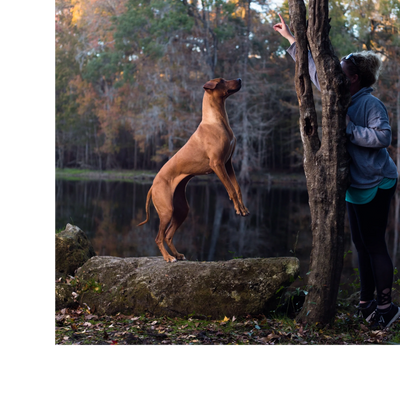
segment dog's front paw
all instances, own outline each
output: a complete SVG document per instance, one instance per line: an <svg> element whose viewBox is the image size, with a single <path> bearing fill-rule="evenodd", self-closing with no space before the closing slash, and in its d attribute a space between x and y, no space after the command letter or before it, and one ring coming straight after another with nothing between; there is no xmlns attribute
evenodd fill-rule
<svg viewBox="0 0 400 400"><path fill-rule="evenodd" d="M170 263L175 262L178 260L174 257L169 255L170 256L164 257L164 258L166 262L172 262Z"/></svg>
<svg viewBox="0 0 400 400"><path fill-rule="evenodd" d="M241 209L241 214L242 216L246 216L250 214L249 210L244 206L242 206Z"/></svg>
<svg viewBox="0 0 400 400"><path fill-rule="evenodd" d="M178 253L176 257L178 261L179 260L186 260L185 256L182 254Z"/></svg>

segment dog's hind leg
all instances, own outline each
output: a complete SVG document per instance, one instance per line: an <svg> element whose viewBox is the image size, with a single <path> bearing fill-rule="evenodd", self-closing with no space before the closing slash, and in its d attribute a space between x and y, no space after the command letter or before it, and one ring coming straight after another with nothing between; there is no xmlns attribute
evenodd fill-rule
<svg viewBox="0 0 400 400"><path fill-rule="evenodd" d="M161 182L156 185L153 184L153 192L152 197L153 203L157 212L159 216L160 221L159 230L157 235L155 241L165 261L170 262L175 262L176 258L170 255L167 251L164 246L164 242L166 234L168 228L171 224L173 214L173 210L172 193L170 193L170 185L165 185Z"/></svg>
<svg viewBox="0 0 400 400"><path fill-rule="evenodd" d="M173 213L171 223L168 228L166 232L165 241L173 254L177 260L184 260L185 256L177 251L172 241L176 230L180 227L187 217L189 210L189 206L187 201L185 192L186 190L186 186L189 181L193 176L189 175L180 182L176 188L173 197Z"/></svg>

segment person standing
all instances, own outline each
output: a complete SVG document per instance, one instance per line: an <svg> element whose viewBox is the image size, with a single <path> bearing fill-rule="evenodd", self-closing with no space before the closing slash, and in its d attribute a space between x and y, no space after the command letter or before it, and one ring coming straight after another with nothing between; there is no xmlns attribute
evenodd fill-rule
<svg viewBox="0 0 400 400"><path fill-rule="evenodd" d="M377 80L382 63L378 55L369 50L357 53L352 53L341 59L341 67L350 84L351 103L346 117L347 150L351 158L350 169L351 184L346 193L346 202L352 238L357 251L361 287L358 311L373 328L387 328L400 317L400 308L391 301L394 268L386 246L385 235L391 201L396 190L398 178L397 169L387 150L391 142L391 129L386 108L382 102L372 95L373 87ZM296 45L295 39L281 15L279 15L281 21L272 28L289 41L290 45L287 51L295 61ZM320 87L315 64L310 52L308 53L310 78L320 91ZM377 299L373 297L376 289Z"/></svg>

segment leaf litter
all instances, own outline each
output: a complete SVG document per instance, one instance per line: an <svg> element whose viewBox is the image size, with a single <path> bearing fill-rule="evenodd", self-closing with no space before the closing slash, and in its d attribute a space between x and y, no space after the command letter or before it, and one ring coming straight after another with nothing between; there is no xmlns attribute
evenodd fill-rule
<svg viewBox="0 0 400 400"><path fill-rule="evenodd" d="M100 316L91 313L90 309L85 306L74 309L62 309L55 314L56 335L55 342L59 345L223 345L303 345L321 344L325 345L374 344L400 344L400 321L395 322L389 329L381 330L372 330L346 312L338 313L333 324L323 327L317 325L303 325L285 316L268 316L262 315L230 318L226 316L221 320L210 320L191 317L187 318L157 317L149 313L142 315L124 315L120 313L112 316Z"/></svg>

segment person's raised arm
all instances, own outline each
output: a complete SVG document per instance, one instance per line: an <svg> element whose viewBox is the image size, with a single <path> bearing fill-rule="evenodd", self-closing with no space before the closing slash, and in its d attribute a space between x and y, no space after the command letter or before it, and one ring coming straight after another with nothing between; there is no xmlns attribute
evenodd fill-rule
<svg viewBox="0 0 400 400"><path fill-rule="evenodd" d="M295 39L293 35L290 31L288 26L285 22L281 14L278 14L280 18L281 22L282 23L275 24L273 27L273 29L279 33L285 38L289 41L290 45L292 45L295 41Z"/></svg>
<svg viewBox="0 0 400 400"><path fill-rule="evenodd" d="M278 14L280 18L281 22L273 26L273 29L280 34L289 41L290 45L289 49L286 50L295 62L296 60L296 46L295 39L293 35L290 31L288 26L285 22L281 14ZM312 81L319 91L320 89L321 91L316 68L316 67L310 51L308 51L309 70L309 74Z"/></svg>

